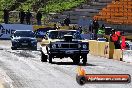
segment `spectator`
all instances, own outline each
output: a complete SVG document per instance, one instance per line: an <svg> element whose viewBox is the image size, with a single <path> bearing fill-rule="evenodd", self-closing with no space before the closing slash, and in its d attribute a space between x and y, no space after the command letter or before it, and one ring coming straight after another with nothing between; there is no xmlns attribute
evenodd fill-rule
<svg viewBox="0 0 132 88"><path fill-rule="evenodd" d="M80 9L83 9L83 4L80 4Z"/></svg>
<svg viewBox="0 0 132 88"><path fill-rule="evenodd" d="M29 26L31 24L30 20L31 20L32 15L28 9L28 12L26 14L26 22Z"/></svg>
<svg viewBox="0 0 132 88"><path fill-rule="evenodd" d="M93 23L93 30L95 30L95 34L99 33L98 32L99 24L97 20L94 20Z"/></svg>
<svg viewBox="0 0 132 88"><path fill-rule="evenodd" d="M128 46L126 44L126 37L124 36L120 37L122 38L121 47L122 50L124 50L128 48Z"/></svg>
<svg viewBox="0 0 132 88"><path fill-rule="evenodd" d="M93 24L91 20L90 21L89 28L89 32L93 33Z"/></svg>
<svg viewBox="0 0 132 88"><path fill-rule="evenodd" d="M7 24L8 24L9 18L9 10L5 9L4 9L3 13L4 11L4 18L3 16L4 20L4 23Z"/></svg>
<svg viewBox="0 0 132 88"><path fill-rule="evenodd" d="M82 28L83 27L79 26L78 30L81 34L82 32Z"/></svg>
<svg viewBox="0 0 132 88"><path fill-rule="evenodd" d="M130 48L129 43L126 42L126 38L123 30L122 32L120 32L122 42L121 43L121 48L122 50L126 50Z"/></svg>
<svg viewBox="0 0 132 88"><path fill-rule="evenodd" d="M25 11L24 13L23 9L21 9L19 15L20 23L23 24L24 23L25 15Z"/></svg>
<svg viewBox="0 0 132 88"><path fill-rule="evenodd" d="M103 38L103 36L105 33L105 27L103 23L102 25L98 30L98 38Z"/></svg>
<svg viewBox="0 0 132 88"><path fill-rule="evenodd" d="M90 34L90 39L93 40L97 40L97 34L95 34L95 30L92 31L94 32Z"/></svg>
<svg viewBox="0 0 132 88"><path fill-rule="evenodd" d="M55 23L53 28L54 30L58 30L58 28L56 24Z"/></svg>
<svg viewBox="0 0 132 88"><path fill-rule="evenodd" d="M115 48L116 49L120 49L120 39L118 35L116 34L114 29L112 29L111 32L110 37L110 41L113 42L114 42Z"/></svg>
<svg viewBox="0 0 132 88"><path fill-rule="evenodd" d="M68 18L64 19L64 23L66 26L70 26L69 25L71 22L69 18L67 17Z"/></svg>
<svg viewBox="0 0 132 88"><path fill-rule="evenodd" d="M37 23L39 25L41 25L42 14L39 10L36 15Z"/></svg>
<svg viewBox="0 0 132 88"><path fill-rule="evenodd" d="M76 30L76 27L74 25L72 29L75 30Z"/></svg>

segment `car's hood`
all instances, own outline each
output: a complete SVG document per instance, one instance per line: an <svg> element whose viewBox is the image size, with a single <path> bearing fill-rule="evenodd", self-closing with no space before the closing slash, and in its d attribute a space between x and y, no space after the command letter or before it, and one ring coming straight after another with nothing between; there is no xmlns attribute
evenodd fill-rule
<svg viewBox="0 0 132 88"><path fill-rule="evenodd" d="M55 42L64 41L64 39L50 39L46 40L42 40L42 42L48 41L51 42ZM72 39L72 41L77 41L84 42L88 42L88 40L84 40Z"/></svg>
<svg viewBox="0 0 132 88"><path fill-rule="evenodd" d="M88 42L88 40L77 40L83 42Z"/></svg>
<svg viewBox="0 0 132 88"><path fill-rule="evenodd" d="M52 42L65 42L64 39L50 39L46 40L44 38L40 44L42 45L46 45L50 43L50 42L54 43ZM80 40L74 39L71 41L76 42L82 42L87 43L89 41L87 40Z"/></svg>
<svg viewBox="0 0 132 88"><path fill-rule="evenodd" d="M54 42L61 41L65 41L62 39L49 39L50 42Z"/></svg>
<svg viewBox="0 0 132 88"><path fill-rule="evenodd" d="M19 40L22 39L30 39L28 40L32 39L30 40L36 40L36 38L30 37L14 37L13 39Z"/></svg>

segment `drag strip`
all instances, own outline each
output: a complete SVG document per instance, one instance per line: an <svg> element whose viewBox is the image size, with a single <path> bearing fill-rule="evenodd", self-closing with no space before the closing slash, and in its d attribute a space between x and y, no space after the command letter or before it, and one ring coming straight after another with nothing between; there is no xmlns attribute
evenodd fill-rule
<svg viewBox="0 0 132 88"><path fill-rule="evenodd" d="M41 54L39 50L38 51L24 50L12 50L10 49L11 45L12 44L8 43L10 41L4 41L6 42L4 45L0 43L0 48L2 45L2 49L4 50L0 50L0 68L2 72L0 72L0 74L6 74L7 76L6 80L14 87L12 88L130 88L132 87L132 83L126 84L87 84L83 86L80 86L76 81L76 77L78 65L75 65L73 64L71 59L70 58L58 59L60 58L53 59L53 64L51 64L47 62L42 62L40 61L41 57ZM106 59L106 58L89 55L88 54L87 62L86 66L84 66L80 63L79 67L80 66L85 69L88 74L127 74L125 73L132 75L132 65L130 64L117 61L110 59ZM11 87L6 87L9 88Z"/></svg>

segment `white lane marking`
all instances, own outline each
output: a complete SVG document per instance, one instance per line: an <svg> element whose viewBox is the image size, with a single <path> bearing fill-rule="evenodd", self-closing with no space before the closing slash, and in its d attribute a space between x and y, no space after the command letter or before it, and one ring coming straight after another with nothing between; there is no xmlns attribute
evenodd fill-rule
<svg viewBox="0 0 132 88"><path fill-rule="evenodd" d="M4 81L3 84L6 83L11 87L9 88L14 88L12 84L13 80L8 76L4 70L0 68L0 79ZM0 82L0 88L4 88L5 87L1 84L1 80Z"/></svg>
<svg viewBox="0 0 132 88"><path fill-rule="evenodd" d="M100 66L94 66L98 68L104 69L106 67Z"/></svg>

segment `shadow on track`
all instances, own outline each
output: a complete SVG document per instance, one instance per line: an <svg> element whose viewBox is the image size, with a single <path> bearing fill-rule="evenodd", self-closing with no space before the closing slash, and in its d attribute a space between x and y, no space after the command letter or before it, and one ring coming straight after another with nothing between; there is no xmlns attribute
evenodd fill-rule
<svg viewBox="0 0 132 88"><path fill-rule="evenodd" d="M52 64L63 65L77 65L72 62L52 62ZM87 65L83 65L82 63L79 63L78 66L96 66L96 65L88 63L85 64Z"/></svg>

